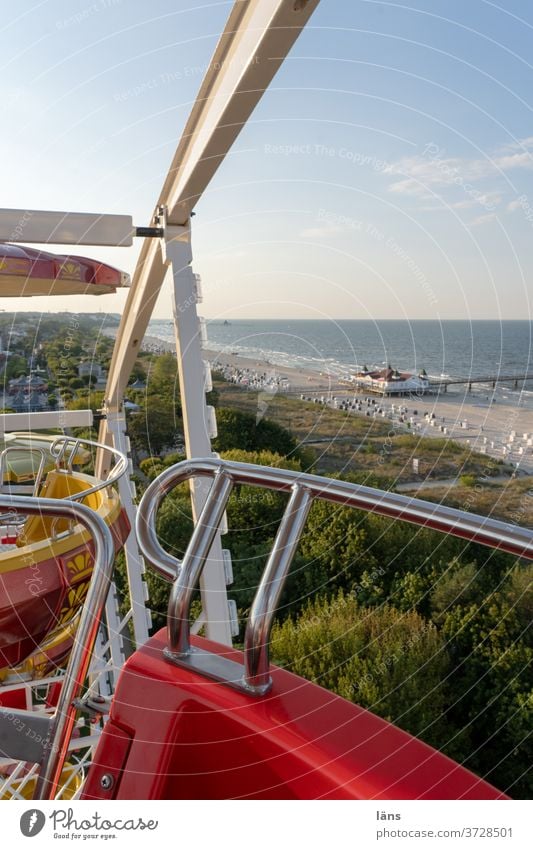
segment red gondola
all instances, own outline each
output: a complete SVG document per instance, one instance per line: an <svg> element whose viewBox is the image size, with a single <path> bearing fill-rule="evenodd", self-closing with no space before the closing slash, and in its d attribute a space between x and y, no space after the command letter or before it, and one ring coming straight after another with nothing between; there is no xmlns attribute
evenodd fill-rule
<svg viewBox="0 0 533 849"><path fill-rule="evenodd" d="M72 255L57 255L19 245L9 244L0 244L0 297L17 297L90 294L94 295L113 294L119 288L129 287L130 283L129 275L114 267L94 260Z"/></svg>

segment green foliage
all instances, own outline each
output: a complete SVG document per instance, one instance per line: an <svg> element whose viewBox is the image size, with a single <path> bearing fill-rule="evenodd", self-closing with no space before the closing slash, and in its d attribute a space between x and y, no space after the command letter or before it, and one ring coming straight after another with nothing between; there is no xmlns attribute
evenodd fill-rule
<svg viewBox="0 0 533 849"><path fill-rule="evenodd" d="M476 564L472 563L462 565L457 561L452 561L435 584L431 597L431 608L435 622L442 622L448 612L457 604L468 606L480 600L480 592L479 585L476 580L478 572Z"/></svg>
<svg viewBox="0 0 533 849"><path fill-rule="evenodd" d="M476 485L477 479L475 475L468 474L464 474L459 476L459 481L462 486L470 488L474 487Z"/></svg>
<svg viewBox="0 0 533 849"><path fill-rule="evenodd" d="M5 368L4 374L4 378L6 382L14 378L17 378L27 373L27 366L25 357L15 354L14 354L8 358Z"/></svg>
<svg viewBox="0 0 533 849"><path fill-rule="evenodd" d="M533 564L515 566L508 574L500 588L474 604L462 599L445 612L442 633L448 644L455 668L453 678L450 717L459 727L467 725L469 730L469 750L474 753L467 762L470 767L503 788L513 787L510 794L518 798L530 798L533 790L529 741L533 692L530 671L533 666L533 634L531 628L531 616L533 605Z"/></svg>
<svg viewBox="0 0 533 849"><path fill-rule="evenodd" d="M443 717L445 698L443 683L449 664L442 639L435 627L414 612L403 614L386 604L378 608L360 607L355 598L340 593L329 600L320 598L309 604L296 621L290 618L280 625L275 626L272 633L272 653L276 662L336 693L369 709L392 722L438 746L446 739L446 729Z"/></svg>
<svg viewBox="0 0 533 849"><path fill-rule="evenodd" d="M130 414L128 418L128 431L133 447L138 451L145 451L152 455L160 453L164 447L169 447L173 445L181 428L177 418L174 404L162 397L150 396L146 401L146 408L139 413Z"/></svg>
<svg viewBox="0 0 533 849"><path fill-rule="evenodd" d="M175 356L170 353L165 353L154 358L148 376L146 394L149 395L158 396L162 399L176 402L179 397L179 393L177 367L177 361Z"/></svg>
<svg viewBox="0 0 533 849"><path fill-rule="evenodd" d="M83 410L90 409L95 412L103 407L104 392L94 392L86 390L68 402L68 409L73 410ZM68 393L63 392L63 398Z"/></svg>
<svg viewBox="0 0 533 849"><path fill-rule="evenodd" d="M301 540L300 551L316 590L332 592L338 589L351 590L360 584L364 573L375 573L379 564L366 545L367 538L363 518L351 509L318 500L312 507L306 528Z"/></svg>
<svg viewBox="0 0 533 849"><path fill-rule="evenodd" d="M266 419L261 419L258 423L253 415L233 409L221 408L217 411L217 423L218 435L213 444L216 451L221 452L235 448L247 451L257 451L268 450L283 456L296 455L296 441L286 429L277 424Z"/></svg>

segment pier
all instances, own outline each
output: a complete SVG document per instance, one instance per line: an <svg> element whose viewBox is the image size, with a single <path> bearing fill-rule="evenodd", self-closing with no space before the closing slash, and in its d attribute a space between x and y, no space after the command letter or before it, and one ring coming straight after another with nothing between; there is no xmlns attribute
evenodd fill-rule
<svg viewBox="0 0 533 849"><path fill-rule="evenodd" d="M496 375L472 377L429 379L429 386L437 388L444 388L445 393L449 385L458 385L467 384L471 392L473 384L485 383L491 384L494 389L497 383L513 383L513 388L517 389L519 384L533 380L533 373L515 375Z"/></svg>

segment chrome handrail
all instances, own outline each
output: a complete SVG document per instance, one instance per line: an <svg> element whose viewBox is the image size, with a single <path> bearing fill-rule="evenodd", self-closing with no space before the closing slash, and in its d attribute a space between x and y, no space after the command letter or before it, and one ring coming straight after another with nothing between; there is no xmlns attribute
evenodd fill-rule
<svg viewBox="0 0 533 849"><path fill-rule="evenodd" d="M80 448L87 446L97 449L103 449L111 454L115 460L115 465L107 477L94 485L81 492L66 496L67 500L77 501L83 499L92 494L115 484L128 469L128 459L125 454L110 446L105 446L95 441L83 438L61 435L50 444L49 453L51 458L55 463L56 471L63 471L67 474L71 474L77 453ZM38 495L46 465L46 451L42 447L27 445L12 445L4 448L0 453L0 489L2 485L6 455L11 452L18 452L39 453L41 457L38 470L33 485L33 495Z"/></svg>
<svg viewBox="0 0 533 849"><path fill-rule="evenodd" d="M360 485L293 471L208 458L181 462L164 471L149 485L138 507L136 529L139 546L146 560L167 580L173 581L168 610L168 659L255 695L263 695L272 687L269 672L269 636L278 601L312 502L317 499L394 518L455 536L522 557L533 559L533 531L508 523L437 504ZM193 648L190 644L190 607L193 593L205 563L232 489L236 483L292 493L258 587L247 622L244 641L244 667L226 659ZM156 530L157 512L165 496L179 484L196 477L213 477L213 483L182 561L165 552L159 541Z"/></svg>
<svg viewBox="0 0 533 849"><path fill-rule="evenodd" d="M105 480L100 481L93 486L81 492L66 496L67 500L75 501L83 499L92 494L115 484L128 469L128 459L124 453L110 446L104 445L95 441L82 438L66 436L61 436L51 444L50 452L55 461L57 471L62 471L61 464L66 461L66 473L71 473L74 459L79 448L83 446L90 446L97 449L102 449L111 454L115 460L115 465ZM67 457L67 448L72 445L70 452Z"/></svg>
<svg viewBox="0 0 533 849"><path fill-rule="evenodd" d="M88 672L91 657L103 609L111 581L114 559L114 546L111 532L101 517L87 506L68 500L33 497L0 495L0 510L7 508L14 514L34 514L72 519L85 526L94 543L94 563L89 588L81 614L75 642L70 654L57 706L46 727L47 732L34 799L49 799L54 798L66 757L74 725L76 711L74 700L79 696ZM38 717L30 712L31 717Z"/></svg>
<svg viewBox="0 0 533 849"><path fill-rule="evenodd" d="M0 492L3 488L4 484L4 474L8 471L6 459L8 454L16 452L20 453L25 452L32 454L40 454L38 470L33 483L33 495L37 495L39 491L46 465L46 453L42 447L8 445L1 450L0 455Z"/></svg>

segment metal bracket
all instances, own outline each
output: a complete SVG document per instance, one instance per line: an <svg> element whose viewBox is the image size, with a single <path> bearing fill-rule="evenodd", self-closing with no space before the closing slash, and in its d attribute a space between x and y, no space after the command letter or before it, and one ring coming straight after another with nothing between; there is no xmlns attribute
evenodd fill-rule
<svg viewBox="0 0 533 849"><path fill-rule="evenodd" d="M136 227L135 232L135 237L152 238L163 238L165 234L163 227Z"/></svg>
<svg viewBox="0 0 533 849"><path fill-rule="evenodd" d="M6 707L0 707L0 757L40 764L43 760L45 749L49 741L52 724L52 717L41 715L31 711L10 709Z"/></svg>
<svg viewBox="0 0 533 849"><path fill-rule="evenodd" d="M111 708L111 699L95 694L88 694L83 698L77 699L73 701L73 705L77 710L86 715L92 720L96 720L103 716L108 714Z"/></svg>
<svg viewBox="0 0 533 849"><path fill-rule="evenodd" d="M177 666L189 670L214 681L222 683L248 695L259 697L266 695L272 687L272 680L270 676L260 684L256 685L250 684L246 681L244 665L225 657L194 647L190 647L189 652L182 654L173 652L167 648L162 651L166 660Z"/></svg>

